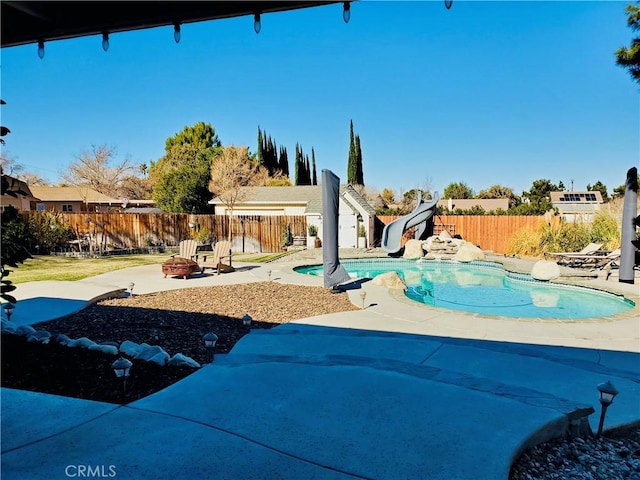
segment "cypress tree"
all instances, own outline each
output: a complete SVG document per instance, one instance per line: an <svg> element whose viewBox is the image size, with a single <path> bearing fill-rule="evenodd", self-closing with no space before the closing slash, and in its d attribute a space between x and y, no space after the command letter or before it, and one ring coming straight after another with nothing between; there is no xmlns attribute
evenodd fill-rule
<svg viewBox="0 0 640 480"><path fill-rule="evenodd" d="M350 142L348 159L347 178L347 183L352 184L352 185L357 183L357 162L355 145L353 127L353 122L351 119L350 124Z"/></svg>
<svg viewBox="0 0 640 480"><path fill-rule="evenodd" d="M363 166L362 163L362 155L359 135L355 136L356 158L356 184L364 186Z"/></svg>
<svg viewBox="0 0 640 480"><path fill-rule="evenodd" d="M285 147L280 147L279 168L283 175L288 176L289 176L289 171L288 158L287 151Z"/></svg>
<svg viewBox="0 0 640 480"><path fill-rule="evenodd" d="M316 166L315 155L313 147L312 148L312 180L311 184L313 185L317 185L317 179Z"/></svg>
<svg viewBox="0 0 640 480"><path fill-rule="evenodd" d="M298 143L296 143L295 161L294 166L295 185L300 185L300 177L301 155L300 148Z"/></svg>
<svg viewBox="0 0 640 480"><path fill-rule="evenodd" d="M311 185L311 181L310 168L309 159L308 155L305 155L304 168L305 173L304 178L304 185Z"/></svg>
<svg viewBox="0 0 640 480"><path fill-rule="evenodd" d="M259 126L258 127L258 144L257 155L257 159L260 165L264 165L263 148L263 141L262 132Z"/></svg>

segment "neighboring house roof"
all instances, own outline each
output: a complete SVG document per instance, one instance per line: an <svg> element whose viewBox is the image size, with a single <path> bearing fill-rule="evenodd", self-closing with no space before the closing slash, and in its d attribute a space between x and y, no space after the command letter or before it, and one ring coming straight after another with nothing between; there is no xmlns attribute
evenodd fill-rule
<svg viewBox="0 0 640 480"><path fill-rule="evenodd" d="M600 204L604 203L600 191L572 191L570 192L550 192L550 198L553 206L557 208L560 214L582 214L580 213L591 214L600 209Z"/></svg>
<svg viewBox="0 0 640 480"><path fill-rule="evenodd" d="M506 211L509 207L509 199L505 198L499 199L442 199L438 201L437 205L441 207L446 208L451 211L458 210L469 210L476 206L481 206L486 211L495 211L499 209Z"/></svg>
<svg viewBox="0 0 640 480"><path fill-rule="evenodd" d="M281 187L267 186L260 186L258 187L244 187L243 192L246 197L238 203L245 204L268 204L297 203L303 205L315 197L321 198L321 186L285 186ZM223 204L225 203L217 196L208 202L210 204Z"/></svg>
<svg viewBox="0 0 640 480"><path fill-rule="evenodd" d="M277 187L273 186L245 187L246 197L237 204L245 205L286 204L293 205L297 204L302 206L306 205L305 213L322 213L322 186L318 185L312 186L287 186ZM375 209L350 185L342 185L340 188L340 193L342 197L353 210L356 205L359 207L354 209L363 211L370 215L375 215ZM217 205L225 204L220 198L216 196L207 203Z"/></svg>
<svg viewBox="0 0 640 480"><path fill-rule="evenodd" d="M96 204L119 205L123 205L123 199L110 197L87 187L73 186L62 187L40 186L32 186L31 189L33 195L43 202L79 202ZM154 200L145 200L127 199L127 205L136 206L147 206L151 207L155 205Z"/></svg>
<svg viewBox="0 0 640 480"><path fill-rule="evenodd" d="M100 193L90 188L86 187L71 186L67 187L33 186L31 190L35 197L39 198L42 202L60 202L64 201L73 202L98 203L110 204L121 203L121 199L115 199Z"/></svg>

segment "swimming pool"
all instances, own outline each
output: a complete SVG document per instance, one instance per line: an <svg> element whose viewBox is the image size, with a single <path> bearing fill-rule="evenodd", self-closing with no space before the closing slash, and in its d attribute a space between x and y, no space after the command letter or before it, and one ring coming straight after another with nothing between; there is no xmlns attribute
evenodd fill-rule
<svg viewBox="0 0 640 480"><path fill-rule="evenodd" d="M450 261L391 259L382 258L362 260L340 260L342 264L352 278L373 278L379 274L391 271L396 271L407 285L406 296L412 300L427 305L478 314L525 318L544 318L577 319L605 317L624 312L634 307L635 303L623 297L583 287L557 284L535 280L530 275L506 272L500 264L480 261L465 263ZM294 268L297 273L320 276L324 275L322 265Z"/></svg>

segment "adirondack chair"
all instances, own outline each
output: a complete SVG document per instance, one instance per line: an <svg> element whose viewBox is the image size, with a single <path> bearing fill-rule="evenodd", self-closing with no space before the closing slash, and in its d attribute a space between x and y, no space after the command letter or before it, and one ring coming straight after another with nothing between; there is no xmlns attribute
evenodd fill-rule
<svg viewBox="0 0 640 480"><path fill-rule="evenodd" d="M232 265L231 242L227 240L216 242L213 246L213 251L210 255L208 254L204 255L200 264L203 272L205 268L211 268L216 269L218 275L222 272L231 272L236 270Z"/></svg>

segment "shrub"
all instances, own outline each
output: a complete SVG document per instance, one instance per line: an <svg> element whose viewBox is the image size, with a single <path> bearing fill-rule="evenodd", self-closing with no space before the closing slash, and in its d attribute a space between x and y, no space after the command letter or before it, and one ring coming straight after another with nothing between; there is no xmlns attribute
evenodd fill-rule
<svg viewBox="0 0 640 480"><path fill-rule="evenodd" d="M518 231L514 236L509 239L507 249L507 253L512 254L516 254L524 256L539 256L541 251L542 237L539 228L537 231L529 228L526 228Z"/></svg>
<svg viewBox="0 0 640 480"><path fill-rule="evenodd" d="M313 237L318 235L318 230L317 226L313 225L309 225L308 228L308 235Z"/></svg>
<svg viewBox="0 0 640 480"><path fill-rule="evenodd" d="M591 225L591 241L595 243L602 243L604 244L603 248L607 250L613 250L620 247L621 243L621 230L615 217L610 213L601 211L597 213Z"/></svg>

